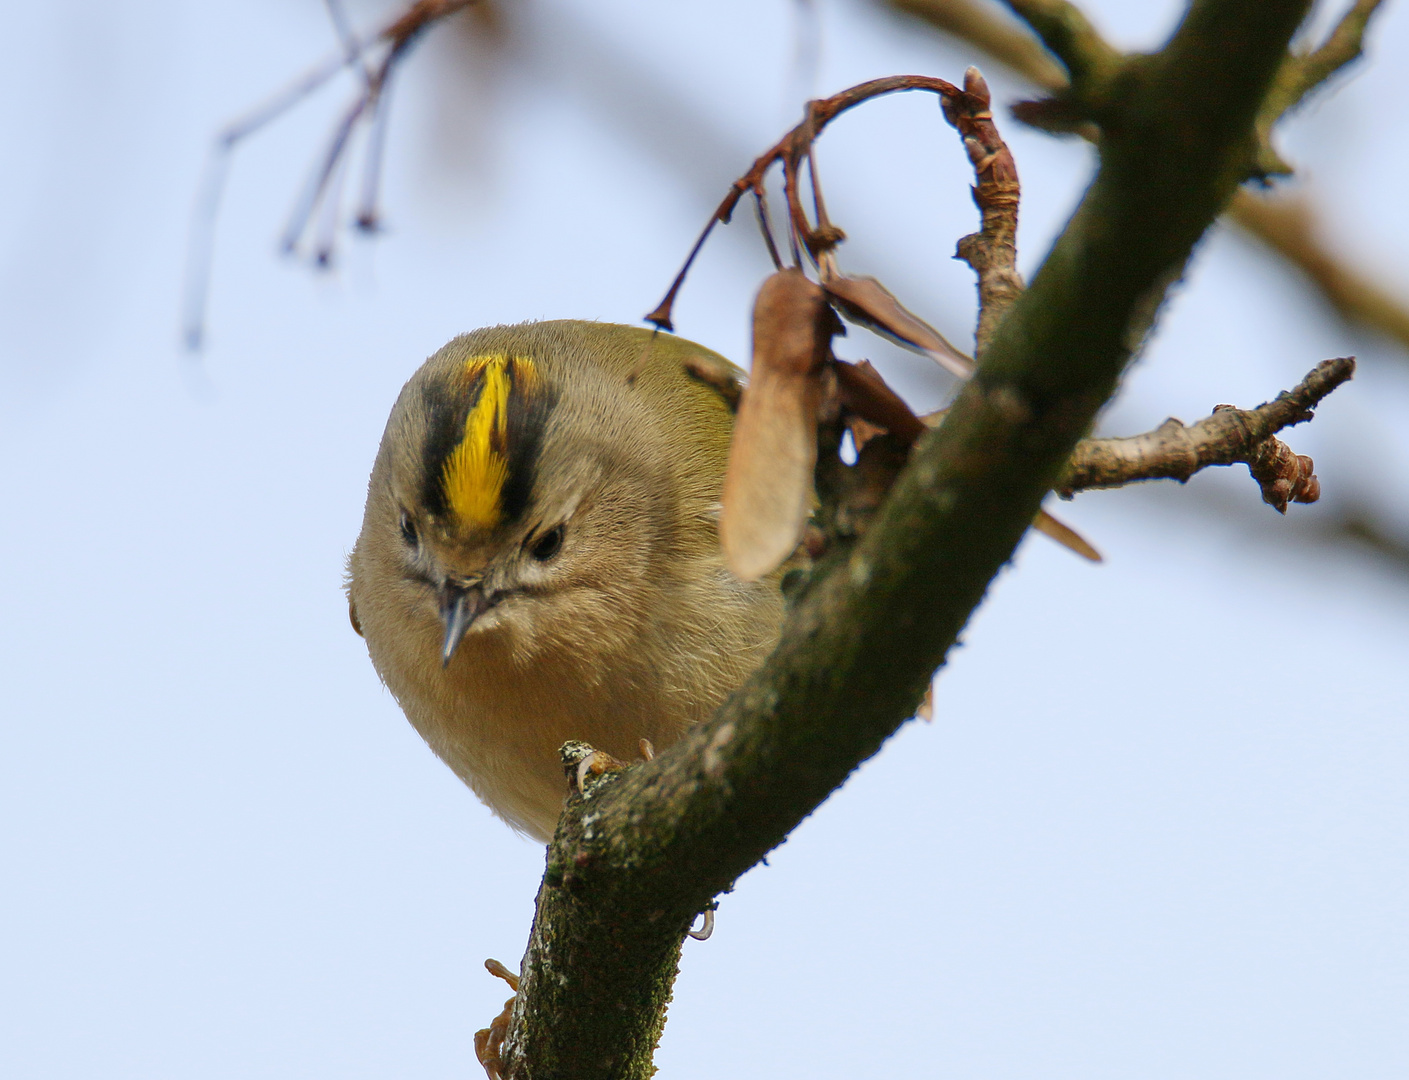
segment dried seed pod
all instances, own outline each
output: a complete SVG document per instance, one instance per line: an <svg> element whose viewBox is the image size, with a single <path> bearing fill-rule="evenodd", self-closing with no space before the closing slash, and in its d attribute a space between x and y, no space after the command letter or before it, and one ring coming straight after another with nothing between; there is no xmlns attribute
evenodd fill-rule
<svg viewBox="0 0 1409 1080"><path fill-rule="evenodd" d="M794 268L773 274L761 287L754 308L753 364L748 385L740 401L725 479L720 534L728 567L743 580L755 580L774 570L793 553L801 538L810 511L823 366L828 358L835 321L823 290Z"/></svg>

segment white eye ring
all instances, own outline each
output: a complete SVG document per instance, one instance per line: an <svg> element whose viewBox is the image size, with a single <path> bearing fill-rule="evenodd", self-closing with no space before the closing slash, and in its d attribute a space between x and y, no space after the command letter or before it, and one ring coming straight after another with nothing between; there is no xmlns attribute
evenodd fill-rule
<svg viewBox="0 0 1409 1080"><path fill-rule="evenodd" d="M409 547L419 548L419 534L415 522L404 508L400 513L399 528L402 539Z"/></svg>

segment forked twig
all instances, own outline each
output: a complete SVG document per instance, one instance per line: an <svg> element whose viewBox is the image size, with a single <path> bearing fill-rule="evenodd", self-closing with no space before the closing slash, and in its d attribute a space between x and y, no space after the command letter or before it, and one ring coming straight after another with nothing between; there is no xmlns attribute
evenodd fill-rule
<svg viewBox="0 0 1409 1080"><path fill-rule="evenodd" d="M728 223L742 195L751 192L761 199L766 175L776 163L783 166L790 239L815 261L819 255L831 249L841 238L838 230L823 218L814 227L803 206L796 177L803 160L810 155L812 144L830 122L843 113L868 100L896 92L918 90L938 94L941 98L961 95L963 91L947 81L929 76L893 76L865 82L832 96L807 102L803 121L756 159L748 171L735 181L703 229L661 303L644 318L663 330L674 331L671 316L675 300L692 264L716 223ZM814 193L820 190L814 182Z"/></svg>
<svg viewBox="0 0 1409 1080"><path fill-rule="evenodd" d="M314 258L321 267L331 263L341 200L341 184L345 159L359 123L369 130L356 226L374 232L378 222L376 203L384 144L385 102L392 74L409 49L428 27L476 2L472 0L414 0L403 13L369 38L359 39L350 28L339 2L327 0L327 7L341 46L340 54L320 64L244 116L227 124L217 135L210 151L195 205L187 254L182 307L183 338L188 349L196 351L202 344L213 253L215 226L232 155L239 143L313 94L346 68L358 68L362 85L355 99L341 117L282 233L281 250L293 252L322 207ZM368 50L382 45L387 50L376 65L368 63Z"/></svg>
<svg viewBox="0 0 1409 1080"><path fill-rule="evenodd" d="M1151 479L1175 479L1184 483L1195 473L1207 467L1245 463L1260 486L1264 502L1285 514L1289 502L1317 502L1320 490L1310 457L1296 454L1275 436L1284 428L1312 419L1314 408L1336 388L1352 378L1356 366L1353 357L1322 361L1296 387L1251 410L1220 404L1209 417L1187 426L1172 418L1153 431L1129 438L1087 439L1078 444L1066 474L1055 490L1068 499L1074 492L1098 488L1111 488Z"/></svg>

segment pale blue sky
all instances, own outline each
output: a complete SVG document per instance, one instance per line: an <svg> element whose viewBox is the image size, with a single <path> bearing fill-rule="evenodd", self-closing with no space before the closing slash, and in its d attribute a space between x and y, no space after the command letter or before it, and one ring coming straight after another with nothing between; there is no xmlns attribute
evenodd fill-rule
<svg viewBox="0 0 1409 1080"><path fill-rule="evenodd" d="M654 305L724 186L794 119L800 95L907 70L958 78L971 58L851 0L819 0L823 53L813 88L794 66L794 4L524 0L500 75L469 75L447 34L428 38L396 86L382 239L347 243L337 270L322 277L273 255L283 217L349 85L316 99L241 149L220 222L208 351L194 364L178 350L177 303L188 212L211 132L333 47L319 0L111 4L10 5L0 113L0 414L7 527L0 536L0 1073L17 1079L474 1076L472 1038L506 996L479 964L522 955L543 851L508 833L424 747L376 680L339 591L373 454L395 392L424 357L458 331L538 316L633 321ZM1399 1077L1409 1072L1409 689L1409 575L1363 549L1317 542L1315 525L1347 500L1368 500L1409 533L1409 362L1390 346L1337 324L1292 275L1220 229L1207 241L1105 427L1118 434L1270 397L1327 355L1359 354L1362 373L1289 440L1317 460L1327 502L1277 519L1241 469L1175 486L1087 496L1058 510L1108 555L1096 569L1035 538L1001 579L937 687L935 723L910 725L722 904L714 939L688 945L659 1061L664 1077L886 1075L952 1080ZM852 234L842 264L881 277L957 341L972 321L972 281L948 254L973 221L964 156L929 98L890 99L839 124L819 148L832 216ZM1286 145L1326 209L1334 239L1407 292L1409 13L1392 4L1373 38L1378 59L1288 131ZM749 298L767 264L745 214L711 244L677 311L679 331L744 361ZM1025 185L1023 265L1033 267L1089 177L1090 153L1006 123ZM923 406L945 390L925 366L853 331L841 352L874 357ZM1154 45L1177 7L1100 3L1097 20L1125 44ZM991 71L1000 102L1025 91ZM366 26L388 5L352 5Z"/></svg>

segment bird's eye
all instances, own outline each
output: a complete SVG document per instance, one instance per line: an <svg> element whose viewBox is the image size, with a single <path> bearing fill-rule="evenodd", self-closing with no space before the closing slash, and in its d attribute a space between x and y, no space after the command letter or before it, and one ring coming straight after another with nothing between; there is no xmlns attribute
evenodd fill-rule
<svg viewBox="0 0 1409 1080"><path fill-rule="evenodd" d="M403 510L400 516L399 526L401 537L407 545L414 548L418 546L419 540L417 529L415 523L407 512Z"/></svg>
<svg viewBox="0 0 1409 1080"><path fill-rule="evenodd" d="M555 527L533 541L530 547L530 553L535 560L542 562L548 561L557 555L561 548L563 539L563 527L560 525Z"/></svg>

